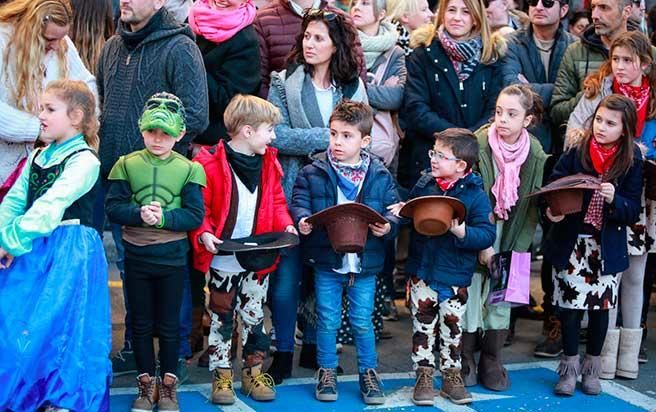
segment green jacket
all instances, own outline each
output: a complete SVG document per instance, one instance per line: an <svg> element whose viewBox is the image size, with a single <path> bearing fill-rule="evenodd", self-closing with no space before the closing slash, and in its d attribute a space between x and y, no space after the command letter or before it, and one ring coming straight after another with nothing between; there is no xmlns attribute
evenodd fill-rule
<svg viewBox="0 0 656 412"><path fill-rule="evenodd" d="M527 159L520 169L520 185L518 193L519 197L518 203L509 211L509 219L503 226L503 230L501 234L500 250L495 252L511 251L524 252L528 250L532 242L538 221L538 209L535 197L527 198L528 194L540 188L542 184L544 165L547 157L540 143L534 136L530 134L530 151ZM488 137L489 123L478 129L475 133L479 144L479 161L476 167L482 177L485 191L488 195L493 208L497 201L491 193L491 189L496 179L493 162L494 162L490 147L488 143Z"/></svg>

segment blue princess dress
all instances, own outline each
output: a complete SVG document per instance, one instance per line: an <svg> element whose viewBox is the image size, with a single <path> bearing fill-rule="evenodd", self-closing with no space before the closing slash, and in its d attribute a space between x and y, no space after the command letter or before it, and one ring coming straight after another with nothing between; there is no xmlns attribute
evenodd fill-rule
<svg viewBox="0 0 656 412"><path fill-rule="evenodd" d="M32 154L18 180L0 205L0 246L16 257L9 269L0 269L0 411L31 412L49 405L76 411L105 411L109 409L108 389L111 379L111 363L108 357L111 349L111 328L107 265L101 240L97 232L91 228L91 219L99 170L99 160L80 135L60 144L52 144L45 149Z"/></svg>

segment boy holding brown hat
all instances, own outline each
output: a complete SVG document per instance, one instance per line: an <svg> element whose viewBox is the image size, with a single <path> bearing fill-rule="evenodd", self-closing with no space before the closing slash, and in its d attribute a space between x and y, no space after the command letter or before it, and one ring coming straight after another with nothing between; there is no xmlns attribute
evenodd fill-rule
<svg viewBox="0 0 656 412"><path fill-rule="evenodd" d="M490 202L483 189L483 182L480 176L472 171L472 167L478 160L479 147L475 136L467 129L452 128L435 134L435 147L427 153L431 160L431 169L422 176L411 191L408 203L400 203L393 208L394 212L414 218L414 227L412 232L406 271L412 275L410 281L411 309L413 317L413 343L412 358L417 377L412 400L417 405L434 405L433 375L436 364L434 352L439 337L440 368L443 380L440 394L458 405L472 402L472 397L466 390L461 377L460 340L462 334L461 325L468 297L467 288L471 282L479 252L491 246L496 238ZM426 216L424 212L437 211L435 216Z"/></svg>
<svg viewBox="0 0 656 412"><path fill-rule="evenodd" d="M315 270L315 280L317 323L317 360L319 367L315 397L322 401L335 401L337 397L337 372L336 338L341 320L342 297L344 286L350 303L349 316L353 331L358 359L360 389L365 404L383 404L385 397L376 371L377 359L372 320L376 275L383 267L385 251L384 237L394 236L397 219L386 209L400 199L393 178L382 163L363 150L370 144L374 113L367 104L345 101L336 106L330 118L330 138L327 152L315 155L313 163L302 169L295 182L292 201L292 214L304 238L302 244L304 259ZM355 215L353 225L335 228L345 236L364 220L369 224L363 227L366 237L358 253L340 253L339 240L332 233L330 241L321 221L331 225L331 220L340 221L342 213ZM335 214L324 212L325 219L309 219L312 215L333 207ZM353 213L355 209L366 211Z"/></svg>

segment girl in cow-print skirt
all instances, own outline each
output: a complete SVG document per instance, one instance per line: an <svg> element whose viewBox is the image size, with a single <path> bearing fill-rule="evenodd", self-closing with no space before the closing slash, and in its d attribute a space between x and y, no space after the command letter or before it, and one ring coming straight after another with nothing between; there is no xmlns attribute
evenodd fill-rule
<svg viewBox="0 0 656 412"><path fill-rule="evenodd" d="M563 154L554 168L550 181L572 174L583 173L602 178L601 189L585 192L581 212L563 216L554 216L548 207L545 214L554 223L548 235L544 250L545 257L553 262L556 272L554 276L554 303L560 307L564 354L558 369L560 379L555 388L557 395L573 395L579 371L583 374L582 387L583 393L595 395L600 393L599 373L601 368L600 355L608 326L609 309L614 308L618 301L619 274L629 267L626 227L638 221L642 186L642 154L633 141L637 117L634 103L623 95L609 95L600 102L592 118L592 125L579 145ZM587 351L583 363L579 365L578 342L580 323L585 310L589 314Z"/></svg>

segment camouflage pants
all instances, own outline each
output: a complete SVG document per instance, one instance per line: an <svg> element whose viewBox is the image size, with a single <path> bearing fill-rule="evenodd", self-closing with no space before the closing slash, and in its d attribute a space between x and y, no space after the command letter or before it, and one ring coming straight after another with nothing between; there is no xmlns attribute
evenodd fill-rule
<svg viewBox="0 0 656 412"><path fill-rule="evenodd" d="M209 283L211 320L210 333L208 341L210 355L209 370L220 368L231 368L230 356L231 352L234 320L238 314L241 318L243 328L241 334L243 349L244 367L249 367L262 363L270 346L270 339L264 329L264 316L263 307L267 294L269 279L267 274L261 279L253 272L231 273L210 269L210 279Z"/></svg>
<svg viewBox="0 0 656 412"><path fill-rule="evenodd" d="M411 310L413 317L413 346L412 355L413 367L424 366L436 367L434 353L437 335L439 336L440 370L443 371L450 368L461 369L461 360L460 356L461 348L460 344L462 333L460 321L466 310L467 296L467 288L453 287L451 296L440 303L438 299L438 293L427 285L423 280L412 276L410 283Z"/></svg>

